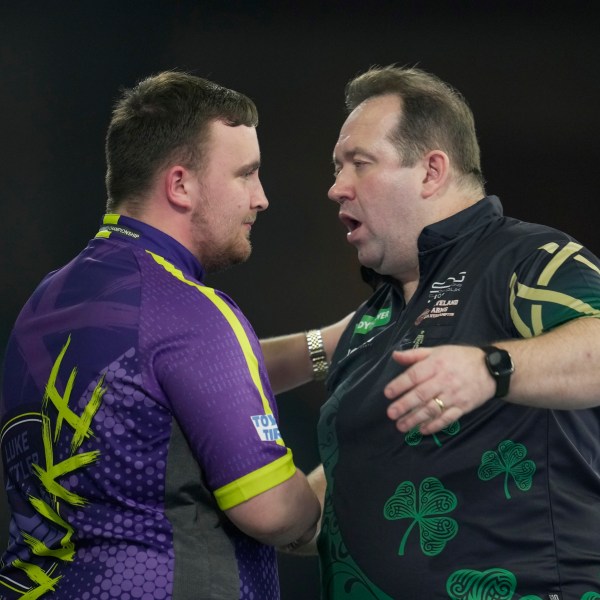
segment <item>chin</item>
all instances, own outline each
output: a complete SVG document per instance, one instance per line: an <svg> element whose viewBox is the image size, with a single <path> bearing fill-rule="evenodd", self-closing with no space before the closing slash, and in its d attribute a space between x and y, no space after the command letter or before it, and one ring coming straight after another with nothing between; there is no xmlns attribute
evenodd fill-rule
<svg viewBox="0 0 600 600"><path fill-rule="evenodd" d="M361 265L366 268L371 270L376 271L381 267L381 260L375 260L374 257L358 252L358 260Z"/></svg>
<svg viewBox="0 0 600 600"><path fill-rule="evenodd" d="M203 267L207 273L213 273L225 271L233 266L245 262L251 256L251 248L248 244L248 247L242 251L241 249L237 252L232 251L226 254L225 253L210 257L200 261Z"/></svg>

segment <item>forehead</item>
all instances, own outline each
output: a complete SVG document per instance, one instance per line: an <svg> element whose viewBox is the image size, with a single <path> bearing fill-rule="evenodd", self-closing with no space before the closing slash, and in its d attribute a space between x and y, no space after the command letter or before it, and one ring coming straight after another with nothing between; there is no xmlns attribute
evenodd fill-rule
<svg viewBox="0 0 600 600"><path fill-rule="evenodd" d="M233 126L228 125L220 120L214 120L209 124L208 135L208 144L209 156L229 157L233 159L244 160L252 159L255 160L259 157L259 145L256 130L256 128L243 125Z"/></svg>
<svg viewBox="0 0 600 600"><path fill-rule="evenodd" d="M401 110L401 102L397 95L388 94L367 99L355 108L350 114L343 125L335 149L342 151L354 146L368 146L389 143L389 136L391 132L397 125Z"/></svg>

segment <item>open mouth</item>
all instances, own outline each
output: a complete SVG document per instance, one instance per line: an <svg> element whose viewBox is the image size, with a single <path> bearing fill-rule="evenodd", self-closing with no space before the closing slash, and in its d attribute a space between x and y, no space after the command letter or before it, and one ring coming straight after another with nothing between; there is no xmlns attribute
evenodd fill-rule
<svg viewBox="0 0 600 600"><path fill-rule="evenodd" d="M349 234L350 234L361 226L361 222L345 214L340 214L339 217L341 221L347 229Z"/></svg>

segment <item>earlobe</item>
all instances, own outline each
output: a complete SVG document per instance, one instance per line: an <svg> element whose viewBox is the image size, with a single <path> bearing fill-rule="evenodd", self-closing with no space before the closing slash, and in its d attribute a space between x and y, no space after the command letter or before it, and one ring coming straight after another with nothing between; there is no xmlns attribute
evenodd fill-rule
<svg viewBox="0 0 600 600"><path fill-rule="evenodd" d="M423 159L425 174L422 184L423 186L423 197L427 198L432 196L445 186L447 182L449 174L449 159L446 153L440 150L433 150L426 154Z"/></svg>
<svg viewBox="0 0 600 600"><path fill-rule="evenodd" d="M188 210L192 208L191 183L190 172L184 167L178 165L170 168L165 174L164 180L165 190L165 194L169 202L179 210Z"/></svg>

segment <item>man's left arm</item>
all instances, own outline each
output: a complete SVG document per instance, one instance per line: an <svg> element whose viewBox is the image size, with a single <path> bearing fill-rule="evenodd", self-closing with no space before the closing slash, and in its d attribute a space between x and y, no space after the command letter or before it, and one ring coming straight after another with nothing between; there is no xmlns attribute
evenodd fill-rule
<svg viewBox="0 0 600 600"><path fill-rule="evenodd" d="M435 433L486 402L496 394L496 382L486 366L484 352L479 347L447 345L433 348L422 348L402 352L396 351L392 357L407 369L387 385L384 392L389 401L388 416L396 422L399 430L405 432L418 425L423 434ZM493 344L510 352L514 365L514 373L511 378L509 392L504 400L517 404L550 409L583 409L600 405L600 369L594 367L600 363L600 319L591 317L574 319L542 335L531 338L498 342Z"/></svg>
<svg viewBox="0 0 600 600"><path fill-rule="evenodd" d="M307 344L307 332L300 332L271 338L261 339L260 343L273 392L279 394L309 382L315 379L314 363L312 363ZM321 328L320 331L322 347L327 363L329 364L341 335L355 313L351 313L337 322Z"/></svg>

